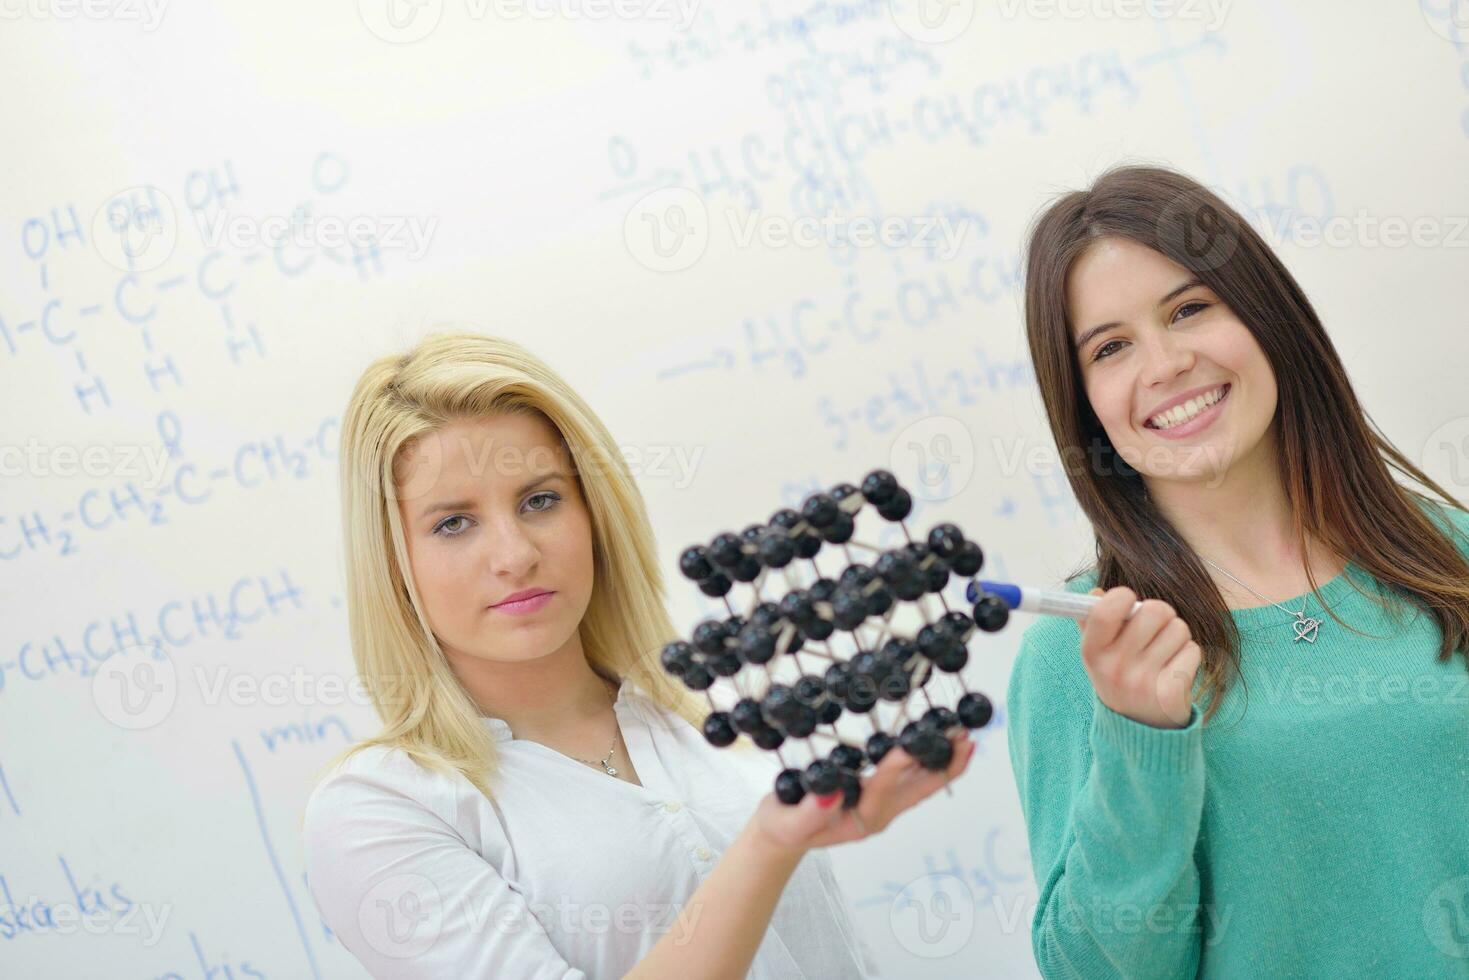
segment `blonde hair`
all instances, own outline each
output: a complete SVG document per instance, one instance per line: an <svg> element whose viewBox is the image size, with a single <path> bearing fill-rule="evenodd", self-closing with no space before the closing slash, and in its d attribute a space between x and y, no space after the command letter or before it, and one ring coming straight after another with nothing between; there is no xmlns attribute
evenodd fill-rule
<svg viewBox="0 0 1469 980"><path fill-rule="evenodd" d="M541 415L558 430L570 455L591 518L594 585L579 631L586 659L596 673L635 680L655 702L699 730L710 709L660 667L661 645L677 637L665 605L664 586L645 502L610 431L567 383L541 360L513 341L465 331L428 335L406 354L381 357L365 369L352 394L341 426L340 469L348 617L353 660L384 727L379 733L348 748L327 764L329 769L370 745L396 747L426 767L461 774L487 796L499 771L498 750L478 708L452 672L429 625L412 576L396 500L395 466L414 441L456 420L509 413Z"/></svg>

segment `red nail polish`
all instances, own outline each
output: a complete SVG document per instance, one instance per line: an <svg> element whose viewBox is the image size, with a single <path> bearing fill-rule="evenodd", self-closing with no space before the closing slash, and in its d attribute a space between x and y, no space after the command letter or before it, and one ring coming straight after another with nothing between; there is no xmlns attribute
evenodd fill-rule
<svg viewBox="0 0 1469 980"><path fill-rule="evenodd" d="M841 796L840 791L823 797L818 797L818 805L823 808L828 808L836 803Z"/></svg>

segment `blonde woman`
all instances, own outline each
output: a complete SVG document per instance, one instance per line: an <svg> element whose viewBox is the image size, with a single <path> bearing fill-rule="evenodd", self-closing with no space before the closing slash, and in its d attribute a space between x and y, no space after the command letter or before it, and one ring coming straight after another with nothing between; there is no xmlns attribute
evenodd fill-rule
<svg viewBox="0 0 1469 980"><path fill-rule="evenodd" d="M790 807L770 793L776 769L768 754L744 744L716 750L700 733L707 710L657 663L662 645L678 636L665 609L657 550L641 496L610 433L572 389L536 356L505 340L458 332L428 338L406 355L381 358L365 370L342 422L341 465L349 624L354 660L384 727L335 761L308 801L303 828L309 889L328 926L373 976L394 978L865 977L876 971L822 849L875 833L967 768L973 745L959 734L948 771L927 772L902 750L890 751L865 781L856 813L812 794Z"/></svg>

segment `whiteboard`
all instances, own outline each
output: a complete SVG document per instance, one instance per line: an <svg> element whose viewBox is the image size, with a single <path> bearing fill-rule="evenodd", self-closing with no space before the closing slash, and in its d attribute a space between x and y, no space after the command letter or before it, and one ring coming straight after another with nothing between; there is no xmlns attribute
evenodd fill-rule
<svg viewBox="0 0 1469 980"><path fill-rule="evenodd" d="M5 424L0 522L0 973L7 976L358 977L364 973L324 927L305 887L298 821L315 771L376 721L349 681L335 464L338 417L366 362L447 324L523 341L580 389L623 444L653 515L678 623L689 628L710 607L675 571L678 550L877 466L944 476L922 485L912 527L954 519L986 548L987 576L1053 584L1087 557L1091 537L1057 471L1025 349L1018 289L1024 228L1045 201L1121 160L1176 165L1250 213L1311 296L1376 423L1436 478L1464 493L1469 432L1463 399L1469 54L1445 5L1197 2L760 4L504 2L177 5L106 0L85 7L28 0L4 7L6 176L0 188L0 365ZM887 974L914 977L1035 975L1028 932L1036 895L1005 746L1003 705L965 779L876 838L832 851L840 879ZM1022 626L977 639L965 683L1000 700ZM833 209L869 221L873 242L810 221ZM1388 242L1387 227L1422 218L1437 239ZM1312 240L1323 222L1346 235Z"/></svg>

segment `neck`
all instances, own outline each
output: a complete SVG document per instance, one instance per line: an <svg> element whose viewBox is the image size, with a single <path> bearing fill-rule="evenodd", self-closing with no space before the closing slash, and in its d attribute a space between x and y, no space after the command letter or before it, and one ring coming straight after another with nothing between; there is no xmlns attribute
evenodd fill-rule
<svg viewBox="0 0 1469 980"><path fill-rule="evenodd" d="M1295 533L1295 513L1276 464L1273 441L1263 439L1250 458L1240 459L1221 476L1202 482L1148 480L1148 494L1167 521L1195 553L1219 565L1271 601L1308 592L1306 573L1308 566L1322 585L1340 572L1342 563L1308 531L1305 553ZM1215 580L1231 605L1258 606L1260 599L1205 562L1204 568Z"/></svg>
<svg viewBox="0 0 1469 980"><path fill-rule="evenodd" d="M608 683L590 667L577 632L560 649L546 656L527 661L507 662L490 660L459 654L448 654L452 670L483 713L505 720L516 737L538 741L579 732L605 718L614 696Z"/></svg>

